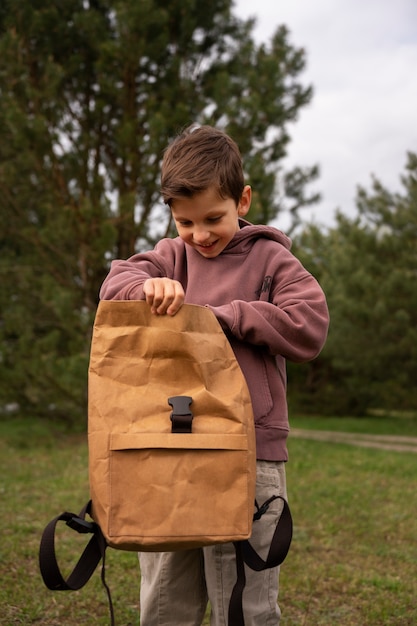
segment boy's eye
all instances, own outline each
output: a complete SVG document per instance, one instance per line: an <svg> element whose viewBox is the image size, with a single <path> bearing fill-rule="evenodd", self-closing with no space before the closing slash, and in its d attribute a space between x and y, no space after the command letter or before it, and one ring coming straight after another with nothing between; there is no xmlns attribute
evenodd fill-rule
<svg viewBox="0 0 417 626"><path fill-rule="evenodd" d="M180 226L185 227L190 227L193 225L192 221L186 220L177 220L177 222ZM207 223L215 223L221 220L222 216L215 216L213 217L208 217L206 220Z"/></svg>

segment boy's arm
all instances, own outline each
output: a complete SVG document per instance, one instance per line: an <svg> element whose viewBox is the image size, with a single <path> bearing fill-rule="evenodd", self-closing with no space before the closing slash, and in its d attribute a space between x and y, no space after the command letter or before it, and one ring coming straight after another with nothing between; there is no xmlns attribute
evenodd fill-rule
<svg viewBox="0 0 417 626"><path fill-rule="evenodd" d="M329 321L329 315L324 293L316 280L305 269L298 279L276 289L272 297L272 302L262 301L254 301L250 302L235 300L228 304L217 307L210 307L225 331L230 333L239 340L261 346L266 346L271 354L281 355L292 361L299 362L307 361L316 357L322 348L327 336Z"/></svg>
<svg viewBox="0 0 417 626"><path fill-rule="evenodd" d="M133 256L127 260L117 260L113 261L108 275L104 281L100 290L100 299L111 300L145 300L144 284L147 279L171 277L172 272L169 268L174 266L175 260L169 247L161 241L153 251L138 254ZM162 247L164 251L162 255L157 251Z"/></svg>
<svg viewBox="0 0 417 626"><path fill-rule="evenodd" d="M112 262L110 271L103 283L100 290L99 297L103 300L141 300L145 299L143 288L143 284L149 277L149 273L138 267L130 260L126 261L116 260Z"/></svg>

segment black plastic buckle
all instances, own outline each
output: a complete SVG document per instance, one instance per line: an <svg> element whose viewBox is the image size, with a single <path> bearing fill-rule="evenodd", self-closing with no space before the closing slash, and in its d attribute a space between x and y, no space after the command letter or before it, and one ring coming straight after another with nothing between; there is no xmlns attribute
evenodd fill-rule
<svg viewBox="0 0 417 626"><path fill-rule="evenodd" d="M260 519L266 512L269 508L270 504L275 500L279 498L280 497L275 495L266 500L260 507L255 500L255 504L257 508L257 510L253 516L253 521L256 521Z"/></svg>
<svg viewBox="0 0 417 626"><path fill-rule="evenodd" d="M71 518L66 522L67 526L81 534L94 533L96 526L94 522L89 522L86 520L75 516Z"/></svg>
<svg viewBox="0 0 417 626"><path fill-rule="evenodd" d="M192 425L193 415L190 409L190 404L193 402L192 397L186 396L176 396L168 398L168 403L172 406L173 410L170 417L172 423L172 427L171 431L174 433L192 433Z"/></svg>

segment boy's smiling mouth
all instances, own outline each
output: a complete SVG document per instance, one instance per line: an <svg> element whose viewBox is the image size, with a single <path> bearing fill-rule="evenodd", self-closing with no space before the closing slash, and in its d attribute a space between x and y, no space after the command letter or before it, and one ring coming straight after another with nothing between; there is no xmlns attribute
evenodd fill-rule
<svg viewBox="0 0 417 626"><path fill-rule="evenodd" d="M211 248L218 242L218 238L217 240L207 243L203 243L193 242L196 247L207 249Z"/></svg>
<svg viewBox="0 0 417 626"><path fill-rule="evenodd" d="M199 243L193 242L193 245L196 250L201 254L205 256L210 254L217 249L216 247L219 241L219 239L209 243Z"/></svg>

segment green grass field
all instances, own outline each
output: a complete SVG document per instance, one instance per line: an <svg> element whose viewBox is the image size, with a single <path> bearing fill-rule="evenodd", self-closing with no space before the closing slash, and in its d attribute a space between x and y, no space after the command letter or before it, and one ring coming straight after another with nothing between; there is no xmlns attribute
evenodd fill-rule
<svg viewBox="0 0 417 626"><path fill-rule="evenodd" d="M293 544L281 571L280 592L283 626L411 626L417 624L417 455L356 447L333 443L294 439L289 441L290 459L287 469L289 496L295 525ZM62 433L47 423L16 420L0 421L0 488L2 501L0 523L0 624L11 626L22 624L63 625L109 625L107 602L98 570L85 588L77 592L51 592L44 587L38 568L38 548L43 528L50 519L66 509L77 512L88 498L86 436ZM139 572L136 554L108 550L107 578L112 591L117 626L138 625ZM387 419L347 420L300 418L292 421L296 427L345 430L381 434L417 435L416 419ZM70 567L81 550L82 537L63 529L59 538L59 553L63 563Z"/></svg>

